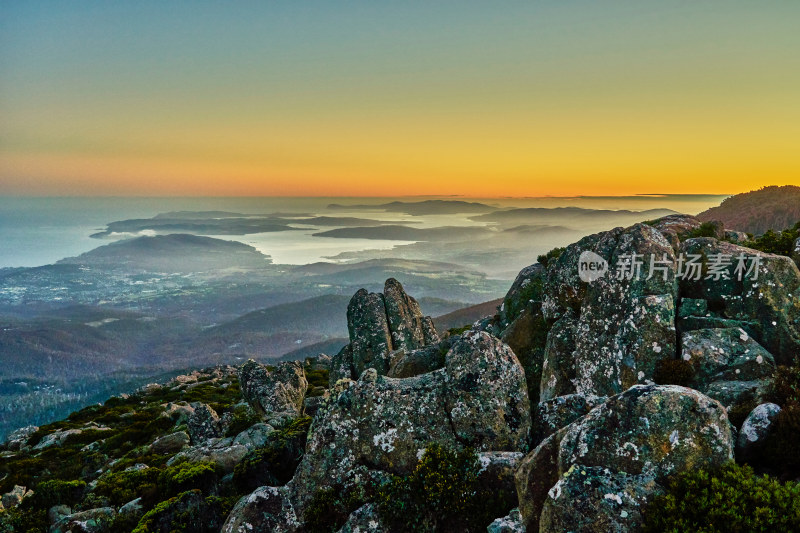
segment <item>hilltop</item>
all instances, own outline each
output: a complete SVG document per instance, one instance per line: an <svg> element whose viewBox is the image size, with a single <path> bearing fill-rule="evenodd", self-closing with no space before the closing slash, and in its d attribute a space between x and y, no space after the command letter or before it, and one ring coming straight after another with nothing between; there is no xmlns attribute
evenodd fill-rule
<svg viewBox="0 0 800 533"><path fill-rule="evenodd" d="M475 306L438 322L479 319L443 333L396 278L387 279L379 293L359 288L346 304L341 298L313 299L311 308L340 310L346 317L348 343L335 354L267 365L251 360L235 367L225 365L185 374L85 408L56 423L14 431L0 451L0 530L111 533L274 531L292 533L340 532L600 532L693 531L702 527L735 531L792 531L800 529L800 462L795 451L800 447L800 371L795 358L800 346L800 269L791 257L766 253L730 242L737 236L684 215L675 215L590 235L521 270L498 306ZM615 267L631 256L658 257L658 274L605 275L586 282L579 271L587 250ZM701 262L697 278L681 270L678 256L758 257L757 274ZM214 331L221 335L263 324L269 309L248 314Z"/></svg>
<svg viewBox="0 0 800 533"><path fill-rule="evenodd" d="M698 214L697 218L702 221L708 221L717 220L723 222L726 228L758 235L763 234L768 230L779 231L785 228L790 227L800 220L800 187L791 185L784 186L769 186L753 191L732 196L726 199L717 207L711 208Z"/></svg>

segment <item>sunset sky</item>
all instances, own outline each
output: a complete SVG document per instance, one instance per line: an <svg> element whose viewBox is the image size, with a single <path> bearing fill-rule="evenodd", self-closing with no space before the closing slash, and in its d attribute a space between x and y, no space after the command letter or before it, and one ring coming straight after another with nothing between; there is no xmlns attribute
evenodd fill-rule
<svg viewBox="0 0 800 533"><path fill-rule="evenodd" d="M476 197L658 193L736 193L769 184L800 184L800 1L615 1L433 2L323 1L216 2L180 1L48 2L13 0L0 3L0 195L460 195Z"/></svg>

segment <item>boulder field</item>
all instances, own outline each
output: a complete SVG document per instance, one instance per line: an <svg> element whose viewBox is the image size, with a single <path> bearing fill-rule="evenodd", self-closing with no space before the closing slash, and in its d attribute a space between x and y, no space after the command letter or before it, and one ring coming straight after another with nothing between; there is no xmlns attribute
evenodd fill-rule
<svg viewBox="0 0 800 533"><path fill-rule="evenodd" d="M387 279L383 293L356 292L346 310L350 343L333 357L322 355L311 362L282 362L270 367L251 360L235 370L248 422L244 425L201 402L167 403L173 426L149 445L151 453L172 454L171 465L213 464L220 474L244 479L241 464L279 437L286 442L299 421L311 420L291 469L272 468L283 473L248 476L248 493L236 501L220 528L224 533L320 531L320 513L331 512L327 502L340 502L339 532L389 532L395 530L381 507L388 486L425 474L421 461L432 445L458 453L474 453L479 465L474 482L506 497L480 529L495 532L640 532L647 504L664 492L674 474L723 466L731 460L756 457L782 408L766 399L778 365L789 365L800 351L800 270L791 258L758 252L736 244L746 237L714 224L712 237L694 237L701 223L690 216L675 215L587 236L546 262L522 269L494 316L486 317L457 334L439 334L398 280ZM14 433L7 444L8 454L27 449L34 427ZM75 437L62 432L39 437L33 447L46 448ZM28 494L23 486L2 497L4 505L18 505ZM55 517L56 524L73 523L80 518L67 513ZM587 256L601 267L586 281ZM122 513L112 506L95 508L95 515ZM188 505L198 496L186 491L179 496ZM440 524L434 529L451 532L459 529ZM319 385L321 371L329 378Z"/></svg>

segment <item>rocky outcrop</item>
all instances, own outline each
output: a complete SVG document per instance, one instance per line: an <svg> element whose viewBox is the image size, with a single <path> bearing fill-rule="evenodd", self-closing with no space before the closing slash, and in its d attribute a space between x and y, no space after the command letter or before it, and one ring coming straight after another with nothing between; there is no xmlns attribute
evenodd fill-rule
<svg viewBox="0 0 800 533"><path fill-rule="evenodd" d="M209 439L218 438L221 433L221 428L220 419L215 410L205 403L195 402L191 404L193 411L189 416L187 421L188 431L192 444L201 444Z"/></svg>
<svg viewBox="0 0 800 533"><path fill-rule="evenodd" d="M12 490L7 493L3 494L0 503L2 503L2 507L8 509L17 507L25 498L29 497L34 493L23 486L15 485Z"/></svg>
<svg viewBox="0 0 800 533"><path fill-rule="evenodd" d="M690 364L694 370L690 386L714 398L727 407L734 407L751 400L757 389L765 387L775 370L774 357L741 328L717 328L696 330L683 333L681 358Z"/></svg>
<svg viewBox="0 0 800 533"><path fill-rule="evenodd" d="M516 475L521 510L527 529L549 531L541 520L546 519L555 525L586 508L608 513L601 488L622 487L632 483L637 487L627 505L643 501L671 474L693 468L718 466L733 458L733 439L725 408L714 400L694 390L676 386L638 385L610 399L581 418L546 439L524 459ZM580 501L561 497L560 489L573 490L575 482L566 478L595 466L588 482L599 490L587 492ZM541 511L549 508L547 517ZM609 527L618 527L609 522Z"/></svg>
<svg viewBox="0 0 800 533"><path fill-rule="evenodd" d="M8 450L15 451L22 449L26 444L29 438L39 429L38 426L31 425L16 430L8 434L6 442L6 447Z"/></svg>
<svg viewBox="0 0 800 533"><path fill-rule="evenodd" d="M699 276L690 275L681 280L680 289L683 297L707 300L709 308L715 310L705 323L694 319L692 329L715 327L741 327L761 345L773 355L777 364L791 364L796 353L800 352L800 273L796 264L788 257L768 254L709 238L693 238L682 243L680 250L687 259L691 256L698 257L703 266ZM716 265L709 271L709 265Z"/></svg>
<svg viewBox="0 0 800 533"><path fill-rule="evenodd" d="M331 362L330 379L331 386L341 378L357 379L366 368L373 368L381 375L388 375L394 358L408 357L414 351L436 343L439 339L430 317L423 316L416 300L407 294L400 283L393 278L386 280L383 294L377 293L370 293L364 289L357 291L350 301L347 311L347 320L350 343L335 356ZM425 367L426 372L433 369ZM414 365L403 365L407 368Z"/></svg>
<svg viewBox="0 0 800 533"><path fill-rule="evenodd" d="M157 439L151 444L151 451L156 454L160 454L164 455L169 454L173 454L178 452L190 444L190 437L185 431L179 431Z"/></svg>
<svg viewBox="0 0 800 533"><path fill-rule="evenodd" d="M302 414L304 397L308 388L308 384L302 364L296 361L284 362L271 369L252 360L248 360L239 370L239 381L243 396L253 409L264 421L273 426L278 425L285 421L296 418Z"/></svg>
<svg viewBox="0 0 800 533"><path fill-rule="evenodd" d="M548 364L557 360L563 365L572 365L569 369L559 368L560 375L574 375L573 383L576 392L590 398L618 394L633 385L651 380L658 361L675 353L676 341L675 318L675 304L677 300L676 259L672 246L659 230L644 224L638 224L626 229L619 228L587 237L568 247L548 269L544 292L543 312L546 319L556 322L547 335L574 340L573 357L563 354L545 356ZM588 268L588 256L595 264L606 260L609 269L606 274L590 282L581 281L580 268ZM642 261L652 258L656 261L656 275L648 276L649 263L646 267ZM574 315L574 321L559 321L571 311ZM564 384L559 390L571 391Z"/></svg>
<svg viewBox="0 0 800 533"><path fill-rule="evenodd" d="M423 316L417 301L406 293L398 280L390 278L385 281L384 294L384 301L389 330L391 334L393 350L402 350L411 351L438 342L438 337L431 318Z"/></svg>
<svg viewBox="0 0 800 533"><path fill-rule="evenodd" d="M524 373L514 353L497 339L483 332L468 332L455 341L446 356L444 368L414 377L398 379L381 376L373 369L366 370L359 380L339 389L329 409L316 419L304 456L293 482L301 504L306 502L317 489L352 486L369 478L374 471L408 473L414 468L422 452L432 442L458 448L469 446L479 451L520 451L525 449L530 425L530 409L524 381Z"/></svg>
<svg viewBox="0 0 800 533"><path fill-rule="evenodd" d="M286 487L261 487L251 494L239 500L232 510L221 531L223 533L250 533L254 531L269 531L275 533L292 533L302 531L301 526Z"/></svg>
<svg viewBox="0 0 800 533"><path fill-rule="evenodd" d="M619 472L596 466L573 465L550 490L544 504L539 523L539 531L551 532L572 531L606 533L626 533L639 530L642 524L642 511L648 499L660 493L661 489L650 474L630 475L624 472Z"/></svg>

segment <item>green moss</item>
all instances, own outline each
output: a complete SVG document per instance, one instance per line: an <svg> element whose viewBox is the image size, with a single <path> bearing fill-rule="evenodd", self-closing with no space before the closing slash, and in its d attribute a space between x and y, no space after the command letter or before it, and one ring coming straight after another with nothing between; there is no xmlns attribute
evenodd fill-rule
<svg viewBox="0 0 800 533"><path fill-rule="evenodd" d="M36 533L47 532L49 529L49 522L47 518L47 514L45 510L31 510L15 508L14 509L0 510L0 533Z"/></svg>
<svg viewBox="0 0 800 533"><path fill-rule="evenodd" d="M27 499L32 507L38 509L46 510L56 505L65 505L73 507L83 499L86 483L81 480L64 481L64 480L55 479L42 482L33 488L34 492L33 496Z"/></svg>
<svg viewBox="0 0 800 533"><path fill-rule="evenodd" d="M695 372L691 363L682 359L665 359L657 362L653 378L656 383L660 385L672 385L689 386L693 379Z"/></svg>
<svg viewBox="0 0 800 533"><path fill-rule="evenodd" d="M293 421L269 435L267 443L264 447L249 452L235 468L233 479L234 486L243 493L251 492L260 486L266 485L277 486L285 484L291 479L303 455L311 422L311 417L303 417Z"/></svg>
<svg viewBox="0 0 800 533"><path fill-rule="evenodd" d="M162 495L166 496L170 496L193 489L198 489L206 493L210 492L217 483L219 478L217 467L215 464L208 462L180 462L166 468L158 477L158 483Z"/></svg>
<svg viewBox="0 0 800 533"><path fill-rule="evenodd" d="M463 326L455 328L451 328L447 330L448 335L450 336L454 336L459 335L466 332L470 330L472 326L471 324L468 324Z"/></svg>
<svg viewBox="0 0 800 533"><path fill-rule="evenodd" d="M800 531L800 485L792 482L784 484L771 477L755 475L750 467L730 463L717 470L690 469L674 477L669 483L666 493L651 500L644 513L644 531L648 533L677 532L719 533Z"/></svg>
<svg viewBox="0 0 800 533"><path fill-rule="evenodd" d="M103 505L111 504L118 507L138 497L142 497L144 507L148 507L159 500L159 490L158 481L163 470L156 468L147 468L138 470L123 471L104 476L100 478L92 492L93 500Z"/></svg>
<svg viewBox="0 0 800 533"><path fill-rule="evenodd" d="M476 453L472 450L450 451L434 443L427 448L414 471L409 476L393 476L391 481L378 489L377 502L381 513L390 525L392 531L472 532L483 531L494 518L504 515L517 504L515 491L503 492L487 486L479 481L478 475L481 469Z"/></svg>
<svg viewBox="0 0 800 533"><path fill-rule="evenodd" d="M230 504L228 500L212 497L204 498L200 490L192 490L180 494L158 504L141 518L133 533L217 533L223 524L226 516L230 509Z"/></svg>

